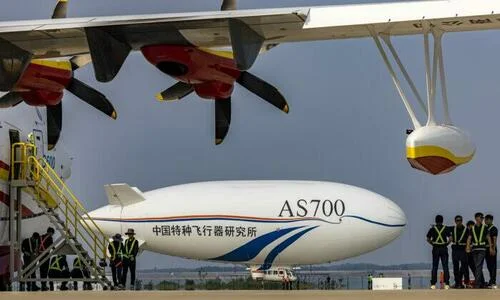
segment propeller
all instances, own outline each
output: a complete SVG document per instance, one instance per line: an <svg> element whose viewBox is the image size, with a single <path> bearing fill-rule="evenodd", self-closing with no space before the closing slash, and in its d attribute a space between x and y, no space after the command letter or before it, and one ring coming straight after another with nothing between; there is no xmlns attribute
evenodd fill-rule
<svg viewBox="0 0 500 300"><path fill-rule="evenodd" d="M289 107L287 102L283 95L279 92L277 88L254 75L244 70L236 81L240 85L259 97L266 102L286 113L289 113ZM228 133L231 121L231 98L222 99L218 97L215 101L215 144L217 145L221 144ZM178 82L157 95L156 98L161 101L168 101L179 100L192 93L195 89L194 85L182 82Z"/></svg>
<svg viewBox="0 0 500 300"><path fill-rule="evenodd" d="M240 85L270 104L286 113L289 113L289 107L285 98L275 87L247 71L241 71L239 76L236 81ZM230 127L231 119L231 104L232 100L230 96L229 98L215 98L215 144L218 145L222 143L227 135ZM169 101L180 100L195 91L196 84L191 84L180 81L155 96L159 101ZM224 0L221 6L221 10L237 10L237 0ZM240 27L241 30L248 30L244 27Z"/></svg>
<svg viewBox="0 0 500 300"><path fill-rule="evenodd" d="M80 99L113 119L117 118L116 112L112 104L103 94L77 79L72 77L65 89ZM60 136L62 128L62 101L56 105L52 106L48 105L46 109L47 119L48 150L54 148ZM70 60L73 73L78 69L91 62L91 58L89 54L73 56ZM59 0L53 12L52 18L66 18L67 14L67 10L68 0Z"/></svg>
<svg viewBox="0 0 500 300"><path fill-rule="evenodd" d="M95 89L89 86L76 78L72 77L69 83L65 88L68 91L80 99L101 112L105 114L113 119L117 119L117 114L111 102L106 97L106 96ZM60 103L54 106L47 106L47 124L48 146L49 150L53 148L57 142L62 128L62 100ZM75 56L70 60L73 72L90 61L86 61L84 57Z"/></svg>

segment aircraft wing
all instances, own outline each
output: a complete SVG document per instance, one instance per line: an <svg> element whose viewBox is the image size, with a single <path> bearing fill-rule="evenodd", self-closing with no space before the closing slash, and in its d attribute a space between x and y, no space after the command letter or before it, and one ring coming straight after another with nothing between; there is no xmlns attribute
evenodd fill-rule
<svg viewBox="0 0 500 300"><path fill-rule="evenodd" d="M90 28L97 28L110 36L136 50L145 45L166 44L193 45L203 47L217 47L230 46L229 20L236 19L246 24L264 39L264 45L291 42L336 39L361 38L370 36L368 27L372 25L376 32L385 32L394 35L409 35L422 33L422 21L425 20L447 32L496 29L500 28L500 2L488 0L438 0L432 1L397 2L387 3L290 8L244 10L212 12L101 17L55 19L26 21L0 22L0 38L9 41L32 54L34 58L43 58L69 56L90 53L86 31Z"/></svg>

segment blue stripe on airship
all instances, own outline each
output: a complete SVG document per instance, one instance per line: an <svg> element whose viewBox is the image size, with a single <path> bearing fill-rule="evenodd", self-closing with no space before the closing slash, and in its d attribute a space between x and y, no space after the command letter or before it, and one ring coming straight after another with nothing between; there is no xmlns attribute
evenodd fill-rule
<svg viewBox="0 0 500 300"><path fill-rule="evenodd" d="M303 228L305 226L300 226L298 227L294 227L282 229L270 232L254 239L224 255L214 258L209 259L211 260L230 261L237 262L241 262L250 260L257 256L265 247L279 238L297 229Z"/></svg>
<svg viewBox="0 0 500 300"><path fill-rule="evenodd" d="M273 249L267 256L264 261L264 264L258 269L261 270L265 270L269 269L272 265L275 259L278 255L302 236L308 232L318 227L319 226L315 226L306 229L293 235L282 242Z"/></svg>

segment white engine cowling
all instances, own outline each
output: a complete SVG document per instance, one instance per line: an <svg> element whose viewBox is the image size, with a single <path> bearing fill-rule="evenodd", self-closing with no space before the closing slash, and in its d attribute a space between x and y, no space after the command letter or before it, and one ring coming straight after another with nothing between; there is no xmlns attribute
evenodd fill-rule
<svg viewBox="0 0 500 300"><path fill-rule="evenodd" d="M413 131L408 137L406 141L406 147L407 159L413 168L436 175L450 172L460 165L465 164L472 160L475 153L475 146L465 132L456 127L448 125L433 125L421 127Z"/></svg>

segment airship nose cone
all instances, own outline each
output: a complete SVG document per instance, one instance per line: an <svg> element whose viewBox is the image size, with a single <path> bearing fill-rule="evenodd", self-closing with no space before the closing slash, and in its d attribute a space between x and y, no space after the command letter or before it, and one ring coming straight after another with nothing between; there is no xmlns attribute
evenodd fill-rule
<svg viewBox="0 0 500 300"><path fill-rule="evenodd" d="M388 224L393 224L406 225L407 221L406 215L405 214L403 210L397 205L393 202L389 200L386 200L389 202L387 206L387 215L386 219ZM400 229L401 227L401 232L404 228L404 226L399 226Z"/></svg>

